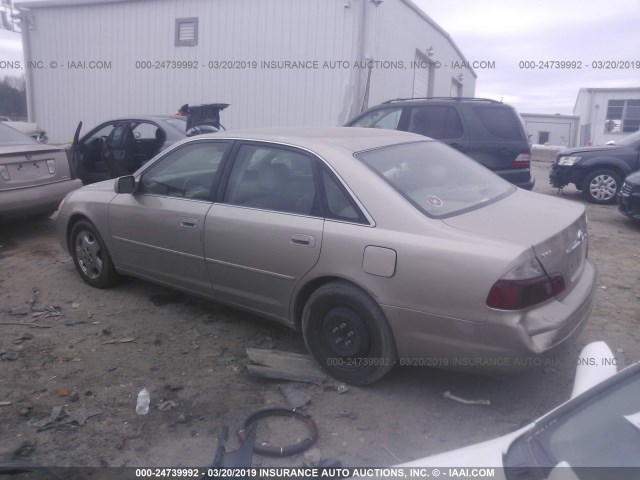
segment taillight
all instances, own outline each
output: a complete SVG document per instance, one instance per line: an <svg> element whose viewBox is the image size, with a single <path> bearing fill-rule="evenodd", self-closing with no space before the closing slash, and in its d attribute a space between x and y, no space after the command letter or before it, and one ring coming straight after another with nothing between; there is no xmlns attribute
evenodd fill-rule
<svg viewBox="0 0 640 480"><path fill-rule="evenodd" d="M513 160L512 165L515 168L526 168L530 167L530 151L528 148L521 151L515 159Z"/></svg>
<svg viewBox="0 0 640 480"><path fill-rule="evenodd" d="M565 291L565 284L563 276L559 273L546 274L536 258L532 258L530 261L513 269L495 283L492 287L487 298L487 305L492 308L507 310L517 310L541 303Z"/></svg>

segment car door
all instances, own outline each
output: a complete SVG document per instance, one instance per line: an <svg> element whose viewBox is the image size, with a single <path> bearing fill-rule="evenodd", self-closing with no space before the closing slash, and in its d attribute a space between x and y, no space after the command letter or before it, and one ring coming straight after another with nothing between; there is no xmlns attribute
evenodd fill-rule
<svg viewBox="0 0 640 480"><path fill-rule="evenodd" d="M80 140L76 141L74 136L74 144L72 150L72 162L78 176L84 184L89 184L110 179L111 175L102 157L103 150L106 145L107 139L110 137L118 122L116 121L110 121L102 124L92 130ZM76 136L78 136L82 123L81 121L76 132Z"/></svg>
<svg viewBox="0 0 640 480"><path fill-rule="evenodd" d="M208 296L212 295L211 285L204 259L203 234L206 216L212 204L211 199L230 141L202 141L186 143L169 152L143 172L137 181L135 194L117 194L109 206L109 225L112 239L114 259L121 269L135 275Z"/></svg>
<svg viewBox="0 0 640 480"><path fill-rule="evenodd" d="M319 258L324 223L316 187L316 158L304 151L273 144L245 142L235 147L234 162L227 176L225 190L207 214L205 225L205 254L207 265L216 293L222 300L249 308L274 317L287 318L291 293L299 279L315 265Z"/></svg>

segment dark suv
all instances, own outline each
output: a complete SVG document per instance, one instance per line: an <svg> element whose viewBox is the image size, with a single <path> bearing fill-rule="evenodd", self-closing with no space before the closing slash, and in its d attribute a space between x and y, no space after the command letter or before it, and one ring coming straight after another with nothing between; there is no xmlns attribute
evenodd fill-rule
<svg viewBox="0 0 640 480"><path fill-rule="evenodd" d="M529 190L533 188L535 180L531 175L530 166L530 144L520 117L513 107L491 99L455 97L435 98L398 99L385 102L362 113L350 121L346 126L380 128L400 130L421 134L438 140L462 152L490 169L505 179L519 187Z"/></svg>
<svg viewBox="0 0 640 480"><path fill-rule="evenodd" d="M550 173L550 182L553 187L560 188L572 183L581 191L586 199L594 203L600 204L615 203L617 195L621 188L624 178L631 173L640 169L640 131L623 138L617 144L591 147L586 146L560 151Z"/></svg>

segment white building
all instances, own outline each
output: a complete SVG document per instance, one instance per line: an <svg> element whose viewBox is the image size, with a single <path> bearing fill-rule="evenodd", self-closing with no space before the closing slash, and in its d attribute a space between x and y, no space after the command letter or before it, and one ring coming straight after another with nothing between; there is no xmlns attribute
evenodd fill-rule
<svg viewBox="0 0 640 480"><path fill-rule="evenodd" d="M575 115L545 114L524 113L520 115L525 123L525 127L530 140L534 144L545 144L570 148L576 146L578 141L579 125L579 117Z"/></svg>
<svg viewBox="0 0 640 480"><path fill-rule="evenodd" d="M580 116L580 124L579 145L586 145L590 142L594 145L601 145L612 140L618 140L640 129L640 87L638 88L584 88L580 89L574 108L573 113Z"/></svg>
<svg viewBox="0 0 640 480"><path fill-rule="evenodd" d="M217 102L232 104L221 117L227 128L270 126L315 126L340 125L366 107L397 97L475 96L475 72L448 34L410 0L25 0L17 4L22 12L29 118L47 130L53 142L69 141L79 120L89 127L107 119L136 114L173 114L180 105Z"/></svg>

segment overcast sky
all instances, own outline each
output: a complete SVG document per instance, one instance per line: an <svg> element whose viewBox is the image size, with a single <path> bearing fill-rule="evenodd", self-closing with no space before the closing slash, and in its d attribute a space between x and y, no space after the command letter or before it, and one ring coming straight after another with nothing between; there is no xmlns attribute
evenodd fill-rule
<svg viewBox="0 0 640 480"><path fill-rule="evenodd" d="M468 60L494 60L496 65L495 70L477 70L476 96L500 99L515 106L522 113L571 113L580 87L640 87L640 69L600 70L592 68L592 62L627 60L640 63L640 0L620 0L613 4L600 0L480 0L457 0L453 2L441 0L414 0L429 16L448 32ZM582 61L582 70L519 69L519 61L552 61Z"/></svg>
<svg viewBox="0 0 640 480"><path fill-rule="evenodd" d="M476 96L502 99L524 113L571 113L580 87L640 87L640 69L594 69L591 62L606 61L623 61L640 62L640 0L619 0L613 4L600 0L473 0L413 0L449 34L469 61L495 61L495 69L477 69ZM0 60L22 60L20 35L0 30ZM582 69L520 69L520 61L544 62L553 60L582 62ZM0 76L18 75L22 72L0 69Z"/></svg>

